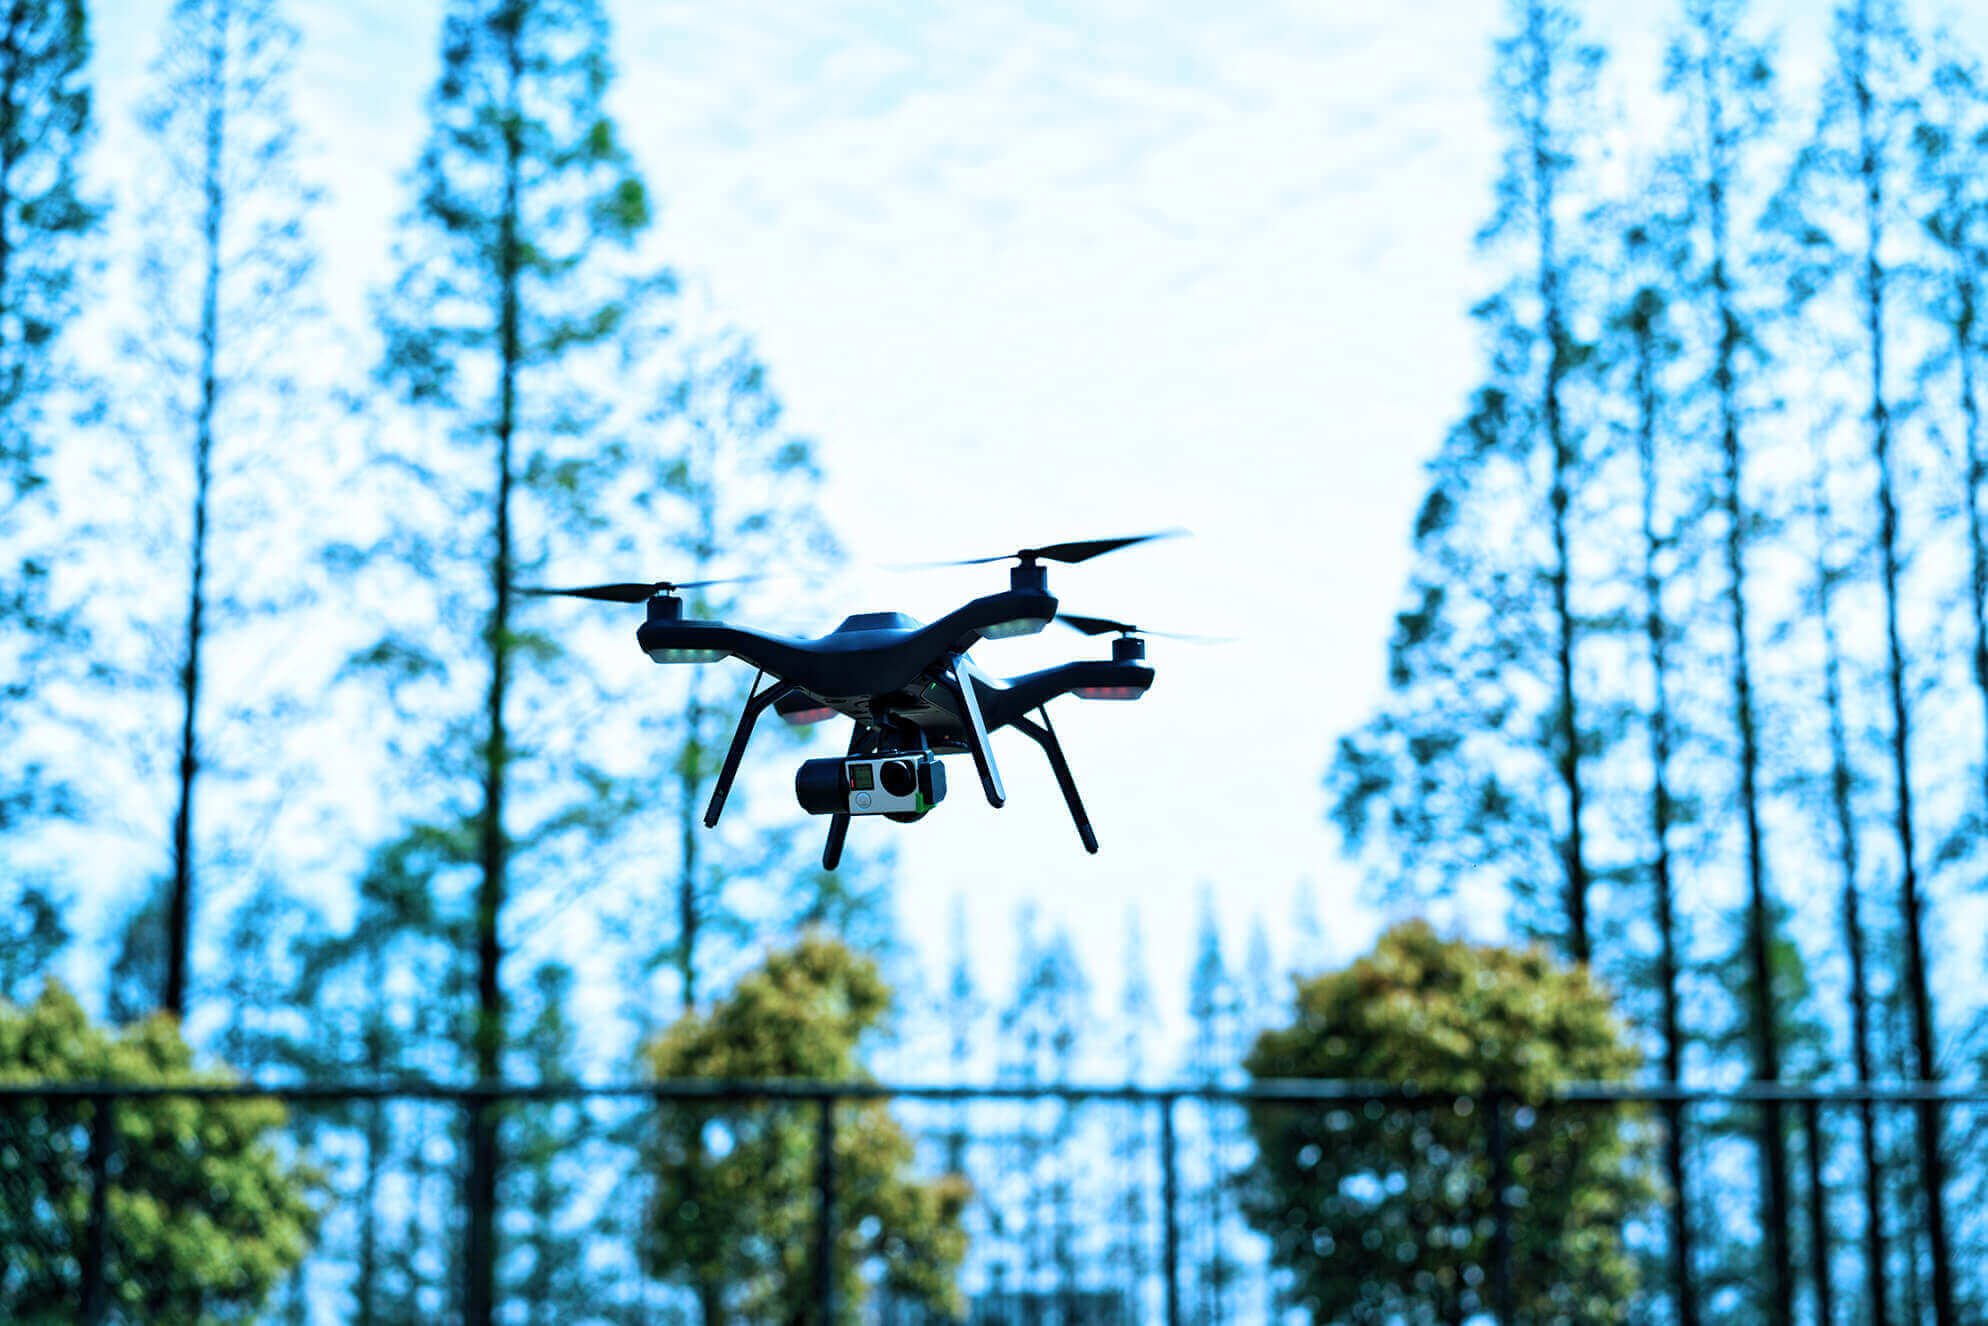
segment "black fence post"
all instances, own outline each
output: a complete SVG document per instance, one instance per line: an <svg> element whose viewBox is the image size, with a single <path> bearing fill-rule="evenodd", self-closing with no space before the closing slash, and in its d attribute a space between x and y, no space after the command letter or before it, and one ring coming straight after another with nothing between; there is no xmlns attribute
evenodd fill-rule
<svg viewBox="0 0 1988 1326"><path fill-rule="evenodd" d="M1510 1182L1508 1149L1505 1128L1505 1105L1501 1093L1489 1092L1484 1101L1487 1112L1487 1136L1493 1223L1491 1280L1494 1318L1502 1326L1511 1326L1515 1319L1512 1278L1512 1232L1508 1190Z"/></svg>
<svg viewBox="0 0 1988 1326"><path fill-rule="evenodd" d="M465 1101L468 1161L464 1181L466 1232L463 1261L465 1326L491 1326L495 1313L495 1211L497 1152L496 1122L490 1101L483 1092L472 1092Z"/></svg>
<svg viewBox="0 0 1988 1326"><path fill-rule="evenodd" d="M1687 1098L1681 1091L1663 1103L1666 1133L1664 1162L1666 1171L1670 1227L1669 1235L1670 1287L1675 1322L1680 1326L1699 1326L1700 1318L1695 1275L1685 1170L1686 1118Z"/></svg>
<svg viewBox="0 0 1988 1326"><path fill-rule="evenodd" d="M836 1137L835 1103L834 1096L825 1094L818 1098L817 1174L818 1198L816 1265L816 1294L821 1326L833 1326L837 1312L835 1264L836 1221L836 1169L834 1153Z"/></svg>
<svg viewBox="0 0 1988 1326"><path fill-rule="evenodd" d="M1178 1097L1171 1092L1159 1097L1162 1178L1163 1232L1163 1259L1166 1323L1170 1326L1179 1326L1182 1320L1179 1278L1178 1182L1175 1125L1175 1108Z"/></svg>
<svg viewBox="0 0 1988 1326"><path fill-rule="evenodd" d="M86 1163L90 1186L89 1211L82 1260L82 1299L80 1319L84 1326L97 1326L106 1319L108 1304L106 1269L110 1151L114 1144L114 1100L107 1097L92 1097L89 1101L92 1110Z"/></svg>
<svg viewBox="0 0 1988 1326"><path fill-rule="evenodd" d="M1830 1326L1834 1319L1833 1294L1830 1263L1830 1249L1823 1167L1823 1140L1819 1102L1811 1096L1803 1100L1801 1107L1806 1143L1810 1246L1809 1252L1812 1286L1815 1297L1816 1319L1819 1326Z"/></svg>

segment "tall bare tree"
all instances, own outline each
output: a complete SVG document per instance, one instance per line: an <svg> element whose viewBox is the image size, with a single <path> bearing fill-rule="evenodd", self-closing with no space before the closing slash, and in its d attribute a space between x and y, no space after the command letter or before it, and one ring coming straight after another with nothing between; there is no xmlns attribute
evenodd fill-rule
<svg viewBox="0 0 1988 1326"><path fill-rule="evenodd" d="M1898 371L1903 279L1892 267L1896 242L1908 222L1904 199L1909 143L1917 123L1917 47L1895 0L1848 0L1835 8L1832 36L1834 58L1824 85L1815 134L1796 159L1785 210L1806 220L1783 223L1801 239L1811 274L1800 288L1810 299L1837 292L1857 311L1855 330L1841 338L1863 373L1859 412L1866 434L1872 479L1872 532L1885 645L1881 674L1889 720L1890 824L1899 876L1900 929L1916 1074L1928 1082L1941 1076L1925 938L1924 815L1915 801L1913 678L1902 613L1906 540L1899 417L1903 412ZM1959 1320L1952 1268L1941 1111L1929 1100L1917 1109L1926 1234L1932 1263L1932 1309L1937 1326L1952 1326Z"/></svg>
<svg viewBox="0 0 1988 1326"><path fill-rule="evenodd" d="M276 0L175 0L140 117L159 169L147 178L138 277L146 319L124 348L137 380L128 417L145 489L139 507L170 512L174 525L150 531L161 555L186 566L184 608L161 653L176 660L170 687L175 724L161 1008L183 1018L188 1005L194 912L205 863L222 853L227 830L203 834L196 813L212 772L249 763L254 721L278 702L237 668L215 667L217 643L257 650L241 633L290 597L267 589L284 561L268 530L293 495L280 491L284 469L300 449L328 460L322 424L301 427L291 407L299 388L295 350L314 315L308 221L316 193L299 178L297 131L287 99L297 37Z"/></svg>
<svg viewBox="0 0 1988 1326"><path fill-rule="evenodd" d="M1586 770L1600 736L1583 692L1591 608L1582 601L1582 488L1592 480L1592 349L1578 334L1590 293L1594 85L1602 53L1584 38L1572 7L1547 0L1509 0L1509 30L1497 41L1493 97L1506 142L1492 216L1479 238L1510 275L1476 310L1490 359L1485 382L1431 464L1429 486L1415 523L1416 565L1390 648L1389 696L1373 721L1341 743L1329 780L1336 818L1388 888L1441 895L1463 880L1495 875L1516 901L1520 926L1552 937L1578 962L1591 958L1594 870L1585 812L1593 796Z"/></svg>
<svg viewBox="0 0 1988 1326"><path fill-rule="evenodd" d="M452 872L468 875L476 976L469 1057L479 1079L500 1077L506 1043L503 919L512 896L514 860L525 849L550 851L568 830L560 811L600 797L569 759L555 757L551 733L518 732L525 700L542 716L580 686L550 634L531 630L514 591L522 570L543 562L555 534L564 552L598 526L594 508L622 458L588 440L605 411L595 389L612 374L605 360L591 378L578 368L587 353L613 344L643 288L625 255L650 221L649 199L605 105L612 81L606 18L597 0L451 0L442 19L441 68L428 103L432 126L414 175L415 202L400 231L396 279L379 304L386 351L380 377L449 436L439 453L394 456L395 471L418 480L396 497L409 522L388 544L399 573L391 633L361 659L391 678L419 682L444 721L426 758L425 814L460 853ZM493 1313L497 1188L496 1119L477 1111L470 1139L467 1320L484 1324ZM482 537L458 534L473 522Z"/></svg>
<svg viewBox="0 0 1988 1326"><path fill-rule="evenodd" d="M1675 840L1681 813L1674 781L1679 728L1673 692L1678 683L1675 651L1678 626L1673 617L1682 526L1674 507L1676 438L1667 400L1667 379L1674 373L1683 346L1671 326L1662 274L1677 248L1661 223L1632 223L1624 237L1623 265L1629 291L1609 324L1606 354L1624 377L1628 408L1623 425L1632 437L1638 526L1642 664L1649 683L1644 715L1648 741L1649 882L1657 940L1658 1027L1664 1080L1681 1083L1685 1077L1683 973L1687 958L1677 897L1678 857ZM1675 1102L1665 1106L1664 1167L1669 1190L1671 1289L1680 1326L1694 1326L1699 1321L1684 1110Z"/></svg>
<svg viewBox="0 0 1988 1326"><path fill-rule="evenodd" d="M1772 75L1765 51L1744 34L1745 0L1685 0L1683 27L1669 55L1669 84L1684 106L1680 167L1691 184L1687 217L1693 241L1686 294L1679 311L1698 326L1708 368L1695 393L1706 400L1717 465L1710 501L1722 528L1725 581L1720 598L1729 634L1727 663L1737 763L1734 800L1742 837L1747 900L1744 907L1745 999L1754 1079L1775 1084L1783 1073L1779 1004L1775 975L1775 914L1765 840L1762 742L1748 561L1757 516L1745 471L1765 390L1758 329L1746 294L1748 217L1734 215L1773 123ZM1757 1111L1767 1319L1775 1326L1791 1326L1794 1310L1788 1157L1782 1109L1770 1100Z"/></svg>
<svg viewBox="0 0 1988 1326"><path fill-rule="evenodd" d="M627 554L672 579L700 581L746 573L819 573L838 553L817 505L821 478L812 441L789 426L769 369L748 336L720 322L694 293L673 309L672 334L632 361L628 376L643 404L629 449L640 481L631 507L634 534ZM875 880L853 860L844 874L818 871L807 858L817 849L800 838L801 825L778 829L748 822L751 771L734 792L715 831L706 827L707 801L739 713L758 679L728 663L676 669L682 702L651 709L643 727L664 757L644 778L644 800L671 806L675 932L664 948L684 1010L695 1008L720 958L742 952L742 938L763 928L829 927L861 951L874 951L886 937L872 926L886 911ZM747 601L739 586L717 585L687 592L685 612L700 619L733 616ZM751 899L740 895L751 880L792 882L776 896ZM757 729L758 756L780 743L785 723ZM650 893L637 890L638 906L653 907Z"/></svg>
<svg viewBox="0 0 1988 1326"><path fill-rule="evenodd" d="M1852 754L1843 677L1844 662L1838 627L1837 588L1843 572L1836 564L1836 536L1830 509L1828 451L1818 436L1812 468L1813 496L1811 500L1815 569L1812 609L1822 648L1822 685L1829 740L1828 798L1841 884L1841 923L1849 986L1852 1067L1859 1084L1874 1081L1873 1015L1869 947L1863 906L1859 819L1854 801L1860 779ZM1884 1184L1875 1107L1868 1100L1859 1105L1858 1122L1863 1174L1866 1297L1873 1326L1883 1326L1890 1321Z"/></svg>
<svg viewBox="0 0 1988 1326"><path fill-rule="evenodd" d="M1988 743L1988 509L1988 442L1983 419L1983 320L1988 314L1988 91L1977 63L1950 36L1939 43L1947 53L1930 72L1911 139L1916 194L1914 209L1931 256L1924 309L1938 328L1938 341L1921 366L1916 387L1938 402L1950 402L1959 414L1960 463L1958 476L1968 572L1969 663L1982 714L1981 733ZM1988 823L1988 747L1984 747L1979 768L1982 796L1977 823Z"/></svg>

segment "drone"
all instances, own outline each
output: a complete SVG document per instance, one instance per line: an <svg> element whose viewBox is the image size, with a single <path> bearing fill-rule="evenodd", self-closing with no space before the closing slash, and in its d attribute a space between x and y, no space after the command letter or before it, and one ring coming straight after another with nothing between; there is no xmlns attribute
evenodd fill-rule
<svg viewBox="0 0 1988 1326"><path fill-rule="evenodd" d="M836 870L853 817L878 815L903 824L920 820L946 797L943 756L969 754L988 804L999 809L1008 799L990 741L992 732L1011 727L1043 749L1086 851L1095 855L1099 844L1045 706L1064 694L1092 700L1137 701L1151 686L1155 673L1145 659L1145 635L1166 635L1110 619L1062 614L1048 586L1046 563L1074 564L1179 532L1058 543L937 566L1011 563L1008 589L977 598L927 626L900 612L860 612L816 640L790 639L719 621L685 618L682 592L735 580L635 582L567 588L527 588L527 593L646 605L646 619L637 631L638 646L657 664L702 664L736 657L758 670L703 816L707 829L717 826L757 721L769 707L790 724L811 725L842 714L855 722L845 757L806 760L796 773L796 796L804 811L830 817L822 867ZM978 642L1035 634L1054 620L1088 635L1113 635L1110 659L1078 660L1007 679L991 679L968 656Z"/></svg>

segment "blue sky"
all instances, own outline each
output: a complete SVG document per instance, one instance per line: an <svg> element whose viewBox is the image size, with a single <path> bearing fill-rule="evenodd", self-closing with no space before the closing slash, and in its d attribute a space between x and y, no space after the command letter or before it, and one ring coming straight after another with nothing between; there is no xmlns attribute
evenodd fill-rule
<svg viewBox="0 0 1988 1326"><path fill-rule="evenodd" d="M654 247L758 340L796 425L820 439L829 515L855 563L843 590L801 629L825 630L847 612L895 607L928 618L1003 582L998 567L908 576L865 569L887 562L991 553L1028 543L1182 525L1197 535L1060 572L1051 582L1070 610L1240 637L1220 649L1153 643L1159 682L1139 706L1066 703L1056 717L1105 850L1086 858L1033 746L1002 745L1011 804L994 813L957 769L953 800L916 828L858 824L856 833L897 835L900 909L910 939L937 954L954 894L966 897L990 968L1006 975L1009 912L1024 898L1072 929L1107 998L1116 982L1124 908L1144 908L1148 967L1176 1001L1203 884L1213 889L1234 951L1255 911L1282 941L1297 879L1315 879L1335 952L1341 957L1373 931L1323 819L1319 777L1336 734L1360 721L1376 695L1422 465L1479 368L1467 307L1488 285L1471 252L1498 149L1483 97L1495 0L1343 0L1330 4L911 4L613 3L620 80L615 107L662 209ZM359 329L365 292L381 282L435 64L438 0L322 0L290 8L304 35L295 99L329 198L319 224L333 312ZM96 7L103 169L126 178L138 163L131 111L163 22L164 0L111 0ZM1671 5L1640 0L1605 7L1624 95L1646 100ZM1103 646L1057 631L977 651L984 668L1014 673ZM1767 13L1799 22L1790 65L1813 67L1821 0L1785 0Z"/></svg>

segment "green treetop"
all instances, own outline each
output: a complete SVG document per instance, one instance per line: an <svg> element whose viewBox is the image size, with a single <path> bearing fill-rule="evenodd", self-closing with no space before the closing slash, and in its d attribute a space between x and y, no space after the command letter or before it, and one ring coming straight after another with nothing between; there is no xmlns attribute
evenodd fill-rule
<svg viewBox="0 0 1988 1326"><path fill-rule="evenodd" d="M112 1310L130 1319L198 1325L249 1318L300 1262L316 1230L315 1174L284 1156L271 1139L288 1121L282 1104L266 1099L201 1100L166 1097L114 1105L105 1273ZM0 1277L0 1320L28 1323L75 1321L92 1194L85 1176L87 1130L77 1126L97 1105L27 1102L0 1112L0 1247L8 1248L7 1273ZM227 1071L195 1069L191 1052L171 1018L156 1016L116 1031L94 1026L68 990L51 981L32 1005L0 1004L0 1083L218 1084L232 1080Z"/></svg>
<svg viewBox="0 0 1988 1326"><path fill-rule="evenodd" d="M697 1284L708 1324L731 1319L787 1323L814 1322L817 1120L814 1109L778 1102L722 1108L680 1127L658 1128L646 1161L658 1181L647 1224L643 1259L651 1273ZM890 1010L891 994L874 962L817 933L770 957L706 1012L686 1014L648 1047L649 1065L660 1078L867 1080L857 1050ZM880 1101L835 1106L836 1237L835 1266L839 1320L856 1321L870 1280L863 1270L878 1266L891 1293L955 1317L963 1307L954 1278L967 1246L961 1220L968 1188L958 1175L925 1182L909 1176L914 1144Z"/></svg>
<svg viewBox="0 0 1988 1326"><path fill-rule="evenodd" d="M1634 1266L1620 1234L1624 1222L1647 1197L1631 1128L1621 1112L1585 1106L1545 1106L1553 1090L1570 1081L1625 1081L1639 1062L1609 999L1583 966L1562 965L1538 948L1517 949L1444 940L1427 923L1409 922L1383 934L1374 951L1346 968L1299 983L1295 1021L1263 1032L1244 1064L1257 1079L1362 1079L1475 1098L1420 1110L1295 1109L1275 1104L1252 1106L1250 1123L1259 1155L1244 1178L1244 1206L1315 1319L1355 1323L1460 1323L1489 1308L1494 1229L1487 1149L1487 1093L1521 1101L1507 1120L1512 1281L1518 1320L1626 1321Z"/></svg>

